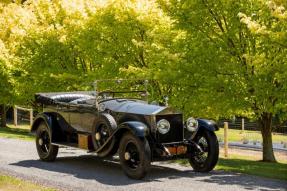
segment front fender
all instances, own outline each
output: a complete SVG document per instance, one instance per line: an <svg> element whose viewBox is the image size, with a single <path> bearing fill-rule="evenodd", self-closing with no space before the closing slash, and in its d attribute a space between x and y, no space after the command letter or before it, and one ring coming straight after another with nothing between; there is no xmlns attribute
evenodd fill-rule
<svg viewBox="0 0 287 191"><path fill-rule="evenodd" d="M110 138L114 136L116 137L116 142L111 152L111 154L115 154L117 151L118 150L120 141L122 137L125 133L129 132L133 134L141 139L143 139L147 136L149 135L149 130L146 124L136 121L128 121L120 124L117 129ZM107 142L109 142L108 140Z"/></svg>
<svg viewBox="0 0 287 191"><path fill-rule="evenodd" d="M197 131L193 132L193 133L188 131L188 130L185 129L185 139L190 140L191 140L195 138L197 134L203 131L211 131L213 132L219 130L218 125L213 121L205 119L197 119L198 123L198 127Z"/></svg>
<svg viewBox="0 0 287 191"><path fill-rule="evenodd" d="M202 129L210 131L215 131L219 130L218 126L214 121L205 119L197 119L199 127L198 131L199 130L204 130Z"/></svg>
<svg viewBox="0 0 287 191"><path fill-rule="evenodd" d="M146 124L142 123L143 122L133 121L129 121L127 122L123 122L123 123L119 125L118 131L128 130L128 131L132 132L135 136L144 138L145 137L149 134L149 130Z"/></svg>

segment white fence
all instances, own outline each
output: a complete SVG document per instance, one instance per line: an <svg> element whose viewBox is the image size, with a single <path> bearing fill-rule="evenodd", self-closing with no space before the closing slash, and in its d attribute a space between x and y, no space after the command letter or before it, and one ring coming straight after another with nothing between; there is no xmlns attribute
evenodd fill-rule
<svg viewBox="0 0 287 191"><path fill-rule="evenodd" d="M29 116L30 125L32 125L33 121L33 109L25 108L17 106L15 106L14 109L14 125L17 126L18 124L18 110L28 111L29 113L29 114L30 118Z"/></svg>

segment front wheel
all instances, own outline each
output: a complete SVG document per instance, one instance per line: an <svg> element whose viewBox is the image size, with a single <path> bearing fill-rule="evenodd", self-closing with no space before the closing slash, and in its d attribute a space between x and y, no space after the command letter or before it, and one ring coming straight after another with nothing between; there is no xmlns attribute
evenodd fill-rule
<svg viewBox="0 0 287 191"><path fill-rule="evenodd" d="M143 140L130 133L126 133L122 138L120 143L119 150L119 156L121 165L123 170L128 177L135 179L142 179L146 174L150 166L151 160L151 154L150 147L147 140L143 138Z"/></svg>
<svg viewBox="0 0 287 191"><path fill-rule="evenodd" d="M203 132L199 132L196 136L193 141L197 144L198 144L201 150L201 152L195 153L192 154L189 160L190 163L194 171L201 172L208 172L212 170L214 170L213 169L217 163L219 154L219 146L217 138L214 132L206 131L201 131Z"/></svg>

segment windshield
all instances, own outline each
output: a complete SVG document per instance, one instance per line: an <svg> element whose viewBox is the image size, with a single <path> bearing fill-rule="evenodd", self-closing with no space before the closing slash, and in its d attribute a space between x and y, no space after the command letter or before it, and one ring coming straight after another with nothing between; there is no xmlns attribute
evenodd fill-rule
<svg viewBox="0 0 287 191"><path fill-rule="evenodd" d="M118 79L109 79L107 80L99 80L95 81L94 86L97 93L97 99L100 100L111 99L120 98L139 99L148 101L148 95L147 88L148 80L138 80Z"/></svg>

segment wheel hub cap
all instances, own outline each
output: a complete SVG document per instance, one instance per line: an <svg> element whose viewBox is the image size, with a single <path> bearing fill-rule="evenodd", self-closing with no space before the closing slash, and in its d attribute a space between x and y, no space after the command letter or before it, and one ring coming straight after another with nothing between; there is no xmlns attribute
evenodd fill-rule
<svg viewBox="0 0 287 191"><path fill-rule="evenodd" d="M129 152L125 152L124 158L126 159L124 160L130 160L131 156Z"/></svg>
<svg viewBox="0 0 287 191"><path fill-rule="evenodd" d="M39 141L38 141L40 146L44 145L43 144L43 141L40 137Z"/></svg>
<svg viewBox="0 0 287 191"><path fill-rule="evenodd" d="M100 140L101 138L101 137L100 133L96 133L95 138L97 139L95 140Z"/></svg>

